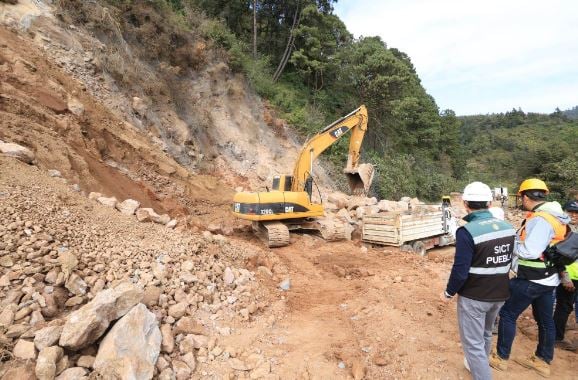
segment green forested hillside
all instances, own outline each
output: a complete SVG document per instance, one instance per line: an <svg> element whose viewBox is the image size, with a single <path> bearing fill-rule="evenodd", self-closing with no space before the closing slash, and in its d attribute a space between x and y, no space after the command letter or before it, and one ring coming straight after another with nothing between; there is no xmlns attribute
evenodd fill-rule
<svg viewBox="0 0 578 380"><path fill-rule="evenodd" d="M550 115L527 113L520 110L513 110L502 114L484 115L461 117L462 124L462 140L468 155L467 172L464 176L466 180L479 179L491 184L508 186L513 189L526 177L536 177L544 179L551 188L553 197L560 199L576 194L578 174L578 151L576 147L578 140L578 120L571 120L558 111Z"/></svg>

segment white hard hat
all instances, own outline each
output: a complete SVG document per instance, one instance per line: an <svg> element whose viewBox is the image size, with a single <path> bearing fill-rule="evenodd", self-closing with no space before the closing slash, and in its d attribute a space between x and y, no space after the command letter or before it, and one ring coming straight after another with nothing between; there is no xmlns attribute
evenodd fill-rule
<svg viewBox="0 0 578 380"><path fill-rule="evenodd" d="M472 182L466 186L463 192L462 199L465 201L477 201L482 202L486 201L487 202L492 201L493 196L489 186L481 182Z"/></svg>
<svg viewBox="0 0 578 380"><path fill-rule="evenodd" d="M502 208L498 207L490 207L489 210L493 217L502 220L506 219L505 218L504 210Z"/></svg>

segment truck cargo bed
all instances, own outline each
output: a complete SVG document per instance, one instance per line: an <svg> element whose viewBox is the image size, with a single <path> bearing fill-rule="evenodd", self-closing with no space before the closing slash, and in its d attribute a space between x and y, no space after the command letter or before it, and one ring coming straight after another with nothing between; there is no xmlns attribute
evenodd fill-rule
<svg viewBox="0 0 578 380"><path fill-rule="evenodd" d="M447 232L444 219L444 213L441 209L438 211L416 214L402 213L392 213L371 215L363 217L362 237L363 241L387 245L400 246L408 242L429 238L446 234Z"/></svg>

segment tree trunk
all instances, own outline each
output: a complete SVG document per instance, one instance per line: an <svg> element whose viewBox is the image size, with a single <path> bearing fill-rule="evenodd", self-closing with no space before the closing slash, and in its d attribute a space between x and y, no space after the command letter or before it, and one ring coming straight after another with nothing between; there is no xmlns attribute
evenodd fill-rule
<svg viewBox="0 0 578 380"><path fill-rule="evenodd" d="M298 25L300 21L300 16L299 3L298 1L296 11L294 17L287 44L282 58L273 76L273 81L276 82L279 78L284 70L285 67L291 55L294 41L295 37L294 32Z"/></svg>
<svg viewBox="0 0 578 380"><path fill-rule="evenodd" d="M257 23L256 14L257 0L253 0L253 58L256 59L257 55Z"/></svg>

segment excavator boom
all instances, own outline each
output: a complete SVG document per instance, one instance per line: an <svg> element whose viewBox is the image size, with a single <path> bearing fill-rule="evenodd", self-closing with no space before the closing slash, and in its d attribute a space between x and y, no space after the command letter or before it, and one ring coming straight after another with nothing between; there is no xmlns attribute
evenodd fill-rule
<svg viewBox="0 0 578 380"><path fill-rule="evenodd" d="M352 133L350 140L347 163L344 171L347 175L352 193L356 195L365 195L369 190L373 177L373 166L369 164L359 164L361 146L367 127L368 116L366 107L362 105L354 111L330 124L306 142L301 150L299 157L295 165L293 173L293 180L291 191L303 191L306 187L306 183L308 179L312 174L312 169L313 163L321 153L350 131Z"/></svg>

